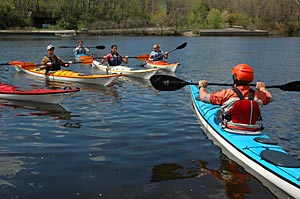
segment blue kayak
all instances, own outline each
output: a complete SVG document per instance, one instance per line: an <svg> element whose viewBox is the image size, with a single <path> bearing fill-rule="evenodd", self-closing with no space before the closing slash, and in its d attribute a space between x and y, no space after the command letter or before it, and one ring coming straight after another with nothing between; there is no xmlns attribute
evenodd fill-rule
<svg viewBox="0 0 300 199"><path fill-rule="evenodd" d="M277 196L279 196L278 190L283 193L295 198L300 198L300 161L290 155L280 146L266 134L261 131L256 132L242 131L234 131L222 128L217 117L220 106L203 102L199 100L199 89L194 85L189 85L190 91L194 109L197 116L205 128L205 131L211 140L222 149L222 152L230 158L234 160L242 166L250 173L256 177Z"/></svg>
<svg viewBox="0 0 300 199"><path fill-rule="evenodd" d="M74 56L76 60L80 60L80 57L83 56L90 56L87 54L77 54L75 51Z"/></svg>

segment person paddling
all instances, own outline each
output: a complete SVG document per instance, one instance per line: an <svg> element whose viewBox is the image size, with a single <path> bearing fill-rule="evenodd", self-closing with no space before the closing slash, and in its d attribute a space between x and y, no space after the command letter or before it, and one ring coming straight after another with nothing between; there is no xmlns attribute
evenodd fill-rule
<svg viewBox="0 0 300 199"><path fill-rule="evenodd" d="M78 42L78 46L76 46L73 50L74 54L88 54L90 51L88 47L84 47L83 44L83 40L79 40Z"/></svg>
<svg viewBox="0 0 300 199"><path fill-rule="evenodd" d="M125 56L125 57L121 55L118 51L118 49L117 44L116 46L115 44L111 46L111 52L105 56L104 57L101 61L101 64L103 64L107 61L110 67L111 66L117 66L122 64L122 62L126 63L127 65L128 61L128 56Z"/></svg>
<svg viewBox="0 0 300 199"><path fill-rule="evenodd" d="M54 52L55 51L55 47L53 45L49 45L48 44L47 49L48 54L43 57L41 61L41 69L45 69L47 72L50 71L54 71L61 70L61 66L68 67L71 63L72 65L72 61L70 61L67 63L63 62L61 58L56 56Z"/></svg>
<svg viewBox="0 0 300 199"><path fill-rule="evenodd" d="M260 112L261 106L269 104L272 100L272 96L270 92L266 90L265 82L257 82L255 90L251 89L249 85L254 79L254 71L250 65L244 64L239 64L234 67L232 71L233 83L234 83L233 88L219 91L217 92L213 92L209 94L206 89L208 84L207 80L201 80L198 82L200 94L200 100L208 103L220 105L221 106L220 117L223 127L236 130L240 130L257 131L262 129L262 123L258 123L261 117Z"/></svg>
<svg viewBox="0 0 300 199"><path fill-rule="evenodd" d="M168 52L164 52L161 50L160 49L160 45L158 44L154 44L153 49L154 50L150 53L149 60L150 61L159 61L165 59L163 58L168 59Z"/></svg>

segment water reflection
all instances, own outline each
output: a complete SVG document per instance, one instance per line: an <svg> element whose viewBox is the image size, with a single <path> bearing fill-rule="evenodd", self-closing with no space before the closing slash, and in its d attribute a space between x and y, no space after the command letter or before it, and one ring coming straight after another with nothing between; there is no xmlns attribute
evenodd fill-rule
<svg viewBox="0 0 300 199"><path fill-rule="evenodd" d="M225 188L227 197L233 199L240 199L247 198L247 194L250 194L251 192L249 185L248 185L250 181L255 179L250 175L240 166L235 162L229 159L223 154L220 157L220 169L212 169L207 167L207 162L200 160L191 168L186 168L176 163L164 163L159 165L155 165L152 170L152 175L151 182L156 182L168 180L174 180L190 178L201 178L207 175L209 175L215 179L223 181L225 184Z"/></svg>
<svg viewBox="0 0 300 199"><path fill-rule="evenodd" d="M246 198L246 194L248 194L251 192L249 187L247 183L248 182L253 179L253 177L245 172L243 168L233 161L227 158L223 155L220 158L220 168L218 169L210 169L206 167L206 163L202 161L199 161L199 166L202 174L200 175L210 175L216 179L221 180L226 183L225 184L225 188L227 197L233 199L241 199Z"/></svg>
<svg viewBox="0 0 300 199"><path fill-rule="evenodd" d="M0 100L0 107L1 113L0 117L4 117L4 114L8 113L10 116L12 112L14 112L13 114L18 117L21 116L48 116L54 119L58 119L69 120L71 119L71 113L65 109L65 108L60 105L56 104L49 104L32 102L14 101L12 100L8 101L4 100Z"/></svg>

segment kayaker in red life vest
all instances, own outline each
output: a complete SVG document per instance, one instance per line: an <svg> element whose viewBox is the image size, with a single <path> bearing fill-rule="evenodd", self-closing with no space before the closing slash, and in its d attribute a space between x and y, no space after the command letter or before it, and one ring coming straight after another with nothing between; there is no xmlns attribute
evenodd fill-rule
<svg viewBox="0 0 300 199"><path fill-rule="evenodd" d="M153 49L154 50L150 53L149 60L150 61L159 61L165 59L163 58L168 59L168 52L164 52L161 50L160 49L160 45L158 44L154 44Z"/></svg>
<svg viewBox="0 0 300 199"><path fill-rule="evenodd" d="M117 66L122 64L123 61L126 65L128 62L128 56L123 57L117 50L117 45L112 45L111 48L111 52L105 56L104 57L101 61L101 64L103 64L107 61L110 67L111 66Z"/></svg>
<svg viewBox="0 0 300 199"><path fill-rule="evenodd" d="M267 105L272 101L272 97L271 93L266 90L264 82L256 82L256 89L252 90L249 85L253 81L254 77L254 71L250 65L244 64L238 64L233 68L232 73L234 86L230 89L222 90L217 92L213 92L209 94L206 89L208 84L207 80L200 80L199 83L200 100L209 103L219 105L221 106L221 114L222 124L224 128L236 130L251 131L257 131L262 130L262 124L259 124L260 116L260 110L263 105Z"/></svg>
<svg viewBox="0 0 300 199"><path fill-rule="evenodd" d="M48 44L47 49L48 54L43 57L41 61L41 69L46 69L48 71L54 71L61 70L61 68L60 66L68 67L71 63L72 65L72 61L67 62L69 63L64 63L61 58L56 56L54 52L55 51L55 47L53 45L49 45Z"/></svg>

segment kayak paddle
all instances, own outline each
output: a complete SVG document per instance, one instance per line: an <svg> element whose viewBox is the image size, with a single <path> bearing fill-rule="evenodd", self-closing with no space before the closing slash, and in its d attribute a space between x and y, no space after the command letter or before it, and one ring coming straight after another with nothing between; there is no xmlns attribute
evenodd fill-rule
<svg viewBox="0 0 300 199"><path fill-rule="evenodd" d="M170 51L168 51L168 55L169 54L175 51L176 50L182 49L186 47L187 45L187 41L186 41L174 49ZM142 66L143 66L147 64L147 61L146 63L139 65ZM157 58L159 58L163 56L162 54L160 57Z"/></svg>
<svg viewBox="0 0 300 199"><path fill-rule="evenodd" d="M1 65L10 65L14 66L17 65L21 65L22 67L26 66L24 67L28 66L26 67L30 66L34 66L37 67L42 65L43 64L38 64L33 62L29 62L17 61L9 61L11 62L0 64ZM93 62L91 61L82 61L78 62L72 62L72 64L90 64Z"/></svg>
<svg viewBox="0 0 300 199"><path fill-rule="evenodd" d="M150 81L153 87L158 90L163 91L173 91L178 90L182 88L187 85L198 85L198 81L197 83L189 82L185 81L173 76L163 75L153 75L150 79ZM300 81L294 81L286 84L280 85L266 86L266 88L278 88L284 91L300 91ZM228 86L233 86L233 84L225 83L208 83L208 85ZM254 84L250 84L250 86L257 86Z"/></svg>
<svg viewBox="0 0 300 199"><path fill-rule="evenodd" d="M19 65L23 63L22 61L11 61L7 63L1 63L0 66L9 65Z"/></svg>
<svg viewBox="0 0 300 199"><path fill-rule="evenodd" d="M105 46L103 46L99 45L101 46L89 47L86 48L92 48L101 49L105 49ZM76 48L73 46L59 46L59 48Z"/></svg>
<svg viewBox="0 0 300 199"><path fill-rule="evenodd" d="M148 54L140 54L142 55L134 56L130 56L127 58L134 58L140 60L142 60L143 61L148 59L150 55ZM104 57L100 57L86 56L80 56L80 60L85 61L89 61L95 59L101 59Z"/></svg>

